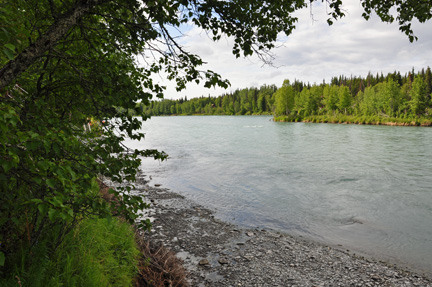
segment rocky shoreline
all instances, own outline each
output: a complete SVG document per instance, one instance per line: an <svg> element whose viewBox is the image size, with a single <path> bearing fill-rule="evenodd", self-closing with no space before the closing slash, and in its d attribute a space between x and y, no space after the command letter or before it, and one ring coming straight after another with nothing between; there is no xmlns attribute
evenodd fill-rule
<svg viewBox="0 0 432 287"><path fill-rule="evenodd" d="M141 186L137 186L136 192L143 195L155 208L146 211L145 216L150 217L153 223L153 230L143 235L154 244L162 244L176 253L176 256L183 260L183 265L187 269L190 286L346 286L432 286L431 278L383 262L367 259L348 252L278 232L259 229L244 229L216 219L211 211L175 193L163 188L150 186L142 182Z"/></svg>

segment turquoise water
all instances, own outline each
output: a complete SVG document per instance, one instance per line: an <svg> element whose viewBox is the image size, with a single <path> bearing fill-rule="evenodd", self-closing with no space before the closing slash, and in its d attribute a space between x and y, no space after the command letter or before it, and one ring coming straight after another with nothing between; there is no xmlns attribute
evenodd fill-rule
<svg viewBox="0 0 432 287"><path fill-rule="evenodd" d="M168 161L162 162L146 159L141 166L144 173L153 177L152 183L158 183L216 211L219 218L247 227L261 227L279 230L296 235L300 235L329 244L342 245L348 249L426 271L432 270L432 128L291 123L275 123L268 117L193 116L189 117L156 117L144 123L143 129L147 138L141 142L126 142L130 148L155 148L166 151L171 157Z"/></svg>

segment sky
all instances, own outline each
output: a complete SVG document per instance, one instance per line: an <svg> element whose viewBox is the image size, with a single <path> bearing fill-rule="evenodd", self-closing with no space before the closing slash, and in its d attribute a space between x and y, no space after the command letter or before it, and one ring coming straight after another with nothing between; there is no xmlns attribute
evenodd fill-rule
<svg viewBox="0 0 432 287"><path fill-rule="evenodd" d="M162 78L156 80L167 87L165 94L165 99L178 99L186 96L190 98L205 96L217 96L240 89L252 87L259 87L264 84L280 87L286 78L292 82L297 79L309 84L320 83L324 80L328 83L332 77L341 75L350 76L360 76L364 77L370 72L374 75L381 72L385 75L390 72L399 71L403 75L413 68L417 71L432 65L432 21L421 24L413 21L413 31L420 40L410 43L406 35L399 31L397 23L389 24L381 22L377 15L373 15L368 22L361 17L363 10L359 0L344 0L345 17L337 21L330 27L327 23L326 6L320 2L316 2L312 8L313 20L311 16L311 9L307 8L296 12L298 19L296 28L290 36L281 35L277 44L278 48L272 50L275 56L272 66L266 66L255 56L244 58L236 58L232 53L232 39L224 38L215 43L201 29L191 26L184 30L185 36L179 41L185 49L200 56L206 64L202 68L212 70L231 82L229 89L215 88L208 89L194 83L188 84L187 89L179 92L175 91L175 84L167 81Z"/></svg>

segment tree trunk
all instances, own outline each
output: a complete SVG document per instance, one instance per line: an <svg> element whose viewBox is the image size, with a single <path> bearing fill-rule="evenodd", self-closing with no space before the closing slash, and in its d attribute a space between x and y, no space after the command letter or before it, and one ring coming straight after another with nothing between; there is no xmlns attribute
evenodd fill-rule
<svg viewBox="0 0 432 287"><path fill-rule="evenodd" d="M48 51L57 44L57 43L77 22L84 15L93 7L94 7L110 0L79 0L73 8L61 16L50 26L48 30L37 39L36 42L26 48L13 59L0 69L0 90L11 84L16 78L35 62L38 58L42 57L44 53Z"/></svg>

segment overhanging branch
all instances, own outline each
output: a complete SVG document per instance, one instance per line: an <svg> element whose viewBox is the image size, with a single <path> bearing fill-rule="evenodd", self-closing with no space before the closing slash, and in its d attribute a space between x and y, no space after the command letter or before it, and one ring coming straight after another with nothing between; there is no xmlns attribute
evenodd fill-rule
<svg viewBox="0 0 432 287"><path fill-rule="evenodd" d="M37 41L25 49L12 60L7 63L0 71L0 91L13 82L13 81L47 51L54 47L58 41L62 39L67 32L76 24L78 20L86 14L91 8L104 3L109 2L109 0L79 0L73 8L58 18L43 35L36 40Z"/></svg>

